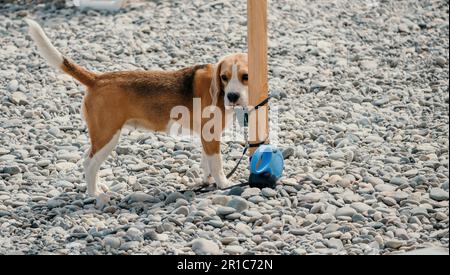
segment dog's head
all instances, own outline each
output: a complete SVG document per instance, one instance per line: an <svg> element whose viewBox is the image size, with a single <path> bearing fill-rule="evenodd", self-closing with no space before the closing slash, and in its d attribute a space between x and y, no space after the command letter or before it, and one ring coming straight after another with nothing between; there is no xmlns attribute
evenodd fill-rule
<svg viewBox="0 0 450 275"><path fill-rule="evenodd" d="M213 99L213 105L216 105L219 96L224 96L224 101L225 107L244 106L248 106L248 59L247 54L239 53L223 57L215 66L211 86L211 95Z"/></svg>

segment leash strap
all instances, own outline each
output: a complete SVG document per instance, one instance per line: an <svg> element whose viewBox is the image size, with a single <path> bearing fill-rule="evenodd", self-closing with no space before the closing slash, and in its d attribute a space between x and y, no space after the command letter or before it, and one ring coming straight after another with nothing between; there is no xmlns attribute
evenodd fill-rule
<svg viewBox="0 0 450 275"><path fill-rule="evenodd" d="M266 140L263 141L258 143L251 144L248 142L247 131L247 124L245 124L244 127L244 133L246 145L245 146L241 157L237 162L233 169L225 176L228 180L236 171L248 150L248 148L253 148L258 147L266 142ZM258 109L263 106L267 104L272 97L270 94L269 96L258 104L251 110L245 113L245 122L249 123L248 122L248 114L253 111ZM183 193L187 191L191 191L197 193L206 193L212 191L205 187L201 187L193 190L185 190L181 192ZM239 186L241 187L246 186L250 183L249 182L233 185L223 189L218 189L221 190L228 190Z"/></svg>
<svg viewBox="0 0 450 275"><path fill-rule="evenodd" d="M250 144L249 142L248 147L253 148L258 147L264 144L265 144L266 140L263 141L258 143L252 144Z"/></svg>
<svg viewBox="0 0 450 275"><path fill-rule="evenodd" d="M195 193L207 193L213 191L220 190L222 191L229 190L236 187L241 187L248 186L249 184L249 182L245 182L243 183L242 183L230 186L226 188L220 189L211 189L206 187L202 187L197 189L191 190L185 190L180 193L183 193L187 191L191 191Z"/></svg>
<svg viewBox="0 0 450 275"><path fill-rule="evenodd" d="M263 106L267 104L270 98L271 100L272 96L273 95L269 95L268 97L254 107L254 110L256 110Z"/></svg>
<svg viewBox="0 0 450 275"><path fill-rule="evenodd" d="M244 149L241 157L238 161L233 169L227 174L226 178L229 179L235 172L240 164L246 153L249 147L247 146L246 145Z"/></svg>
<svg viewBox="0 0 450 275"><path fill-rule="evenodd" d="M241 157L238 161L233 169L226 176L228 180L233 174L234 174L241 162L249 148L253 148L258 147L266 142L266 140L263 141L258 143L254 143L252 144L248 142L247 125L248 124L244 124L244 134L246 145L244 149ZM269 100L272 96L268 96L268 97L255 106L252 110L245 113L245 117L244 121L248 123L248 114L253 111L258 109L263 106L267 104Z"/></svg>

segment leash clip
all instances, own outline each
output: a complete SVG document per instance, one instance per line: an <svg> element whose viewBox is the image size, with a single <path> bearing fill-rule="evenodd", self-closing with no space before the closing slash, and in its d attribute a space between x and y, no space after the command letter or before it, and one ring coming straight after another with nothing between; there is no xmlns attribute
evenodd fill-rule
<svg viewBox="0 0 450 275"><path fill-rule="evenodd" d="M234 108L234 111L239 124L242 127L248 127L249 119L249 113L253 112L253 111L257 110L268 103L269 99L273 98L272 97L270 94L269 96L254 107L250 110L246 107L244 107Z"/></svg>

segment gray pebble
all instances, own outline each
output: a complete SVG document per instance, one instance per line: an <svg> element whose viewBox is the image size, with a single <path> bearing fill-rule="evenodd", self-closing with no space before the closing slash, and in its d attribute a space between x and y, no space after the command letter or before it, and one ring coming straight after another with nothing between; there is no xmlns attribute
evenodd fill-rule
<svg viewBox="0 0 450 275"><path fill-rule="evenodd" d="M440 188L432 188L430 191L430 198L435 199L433 200L440 201L449 200L449 193L444 190Z"/></svg>
<svg viewBox="0 0 450 275"><path fill-rule="evenodd" d="M15 165L10 165L12 166L4 166L2 169L2 173L8 174L10 175L14 175L20 173L21 171L20 167Z"/></svg>
<svg viewBox="0 0 450 275"><path fill-rule="evenodd" d="M140 243L139 241L128 241L130 242L126 242L122 243L122 244L119 249L122 250L126 251L135 249L135 248L139 247Z"/></svg>
<svg viewBox="0 0 450 275"><path fill-rule="evenodd" d="M385 246L393 249L398 249L406 244L405 243L404 241L392 239L393 240L389 240L385 242Z"/></svg>
<svg viewBox="0 0 450 275"><path fill-rule="evenodd" d="M218 220L211 220L207 222L209 223L207 224L209 224L214 227L216 228L220 228L224 227L224 223L222 221Z"/></svg>
<svg viewBox="0 0 450 275"><path fill-rule="evenodd" d="M238 197L233 197L227 204L227 206L236 209L236 211L241 212L249 208L248 203L245 199Z"/></svg>
<svg viewBox="0 0 450 275"><path fill-rule="evenodd" d="M391 184L399 186L404 185L408 185L409 183L408 179L403 177L395 177L390 180L390 182Z"/></svg>
<svg viewBox="0 0 450 275"><path fill-rule="evenodd" d="M142 241L143 239L143 234L139 229L132 227L130 227L127 231L125 238L129 241Z"/></svg>
<svg viewBox="0 0 450 275"><path fill-rule="evenodd" d="M258 188L246 188L241 195L244 198L248 198L254 196L260 195L261 194L261 190Z"/></svg>
<svg viewBox="0 0 450 275"><path fill-rule="evenodd" d="M110 247L116 249L117 249L121 246L121 242L120 238L115 237L111 236L108 236L103 239L104 246Z"/></svg>
<svg viewBox="0 0 450 275"><path fill-rule="evenodd" d="M16 92L18 90L19 86L19 84L17 80L15 79L11 80L8 84L8 91L11 92Z"/></svg>
<svg viewBox="0 0 450 275"><path fill-rule="evenodd" d="M173 211L174 214L179 214L185 216L189 215L190 212L188 207L186 206L182 206L178 208Z"/></svg>
<svg viewBox="0 0 450 275"><path fill-rule="evenodd" d="M262 195L268 197L275 197L277 194L278 193L274 190L270 188L263 188L261 191Z"/></svg>
<svg viewBox="0 0 450 275"><path fill-rule="evenodd" d="M235 245L229 245L224 248L224 253L232 255L237 255L245 253L246 250L241 246Z"/></svg>
<svg viewBox="0 0 450 275"><path fill-rule="evenodd" d="M236 212L236 209L232 207L219 207L216 211L217 214L220 215L224 216L232 213Z"/></svg>
<svg viewBox="0 0 450 275"><path fill-rule="evenodd" d="M356 214L356 210L348 206L344 206L336 210L335 216L337 217L348 216L346 217L351 217Z"/></svg>
<svg viewBox="0 0 450 275"><path fill-rule="evenodd" d="M214 242L203 238L198 238L200 239L195 239L192 244L192 249L196 255L216 255L220 254L220 250L218 245Z"/></svg>
<svg viewBox="0 0 450 275"><path fill-rule="evenodd" d="M244 191L244 189L242 187L238 186L239 187L234 187L229 191L228 195L232 196L230 195L240 196Z"/></svg>
<svg viewBox="0 0 450 275"><path fill-rule="evenodd" d="M170 193L167 197L165 201L166 206L167 205L173 203L178 199L180 198L185 199L185 198L182 193L176 192L172 192L174 193Z"/></svg>

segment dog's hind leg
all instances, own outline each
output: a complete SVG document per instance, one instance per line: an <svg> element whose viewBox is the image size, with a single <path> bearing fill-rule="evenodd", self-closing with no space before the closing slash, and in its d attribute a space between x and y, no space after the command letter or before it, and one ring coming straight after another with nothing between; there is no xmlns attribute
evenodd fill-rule
<svg viewBox="0 0 450 275"><path fill-rule="evenodd" d="M91 136L92 146L89 153L86 157L84 162L85 176L87 184L87 192L89 196L97 196L99 193L97 186L97 173L101 165L106 159L114 148L118 142L120 135L120 130L117 130L114 134L110 135L110 139L97 140Z"/></svg>

